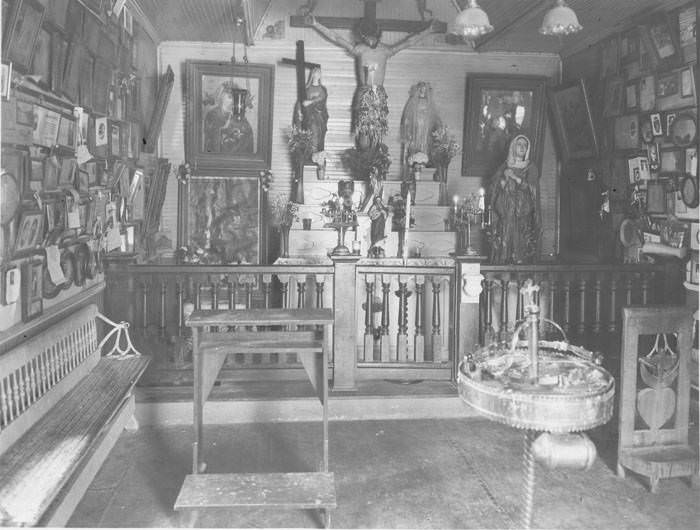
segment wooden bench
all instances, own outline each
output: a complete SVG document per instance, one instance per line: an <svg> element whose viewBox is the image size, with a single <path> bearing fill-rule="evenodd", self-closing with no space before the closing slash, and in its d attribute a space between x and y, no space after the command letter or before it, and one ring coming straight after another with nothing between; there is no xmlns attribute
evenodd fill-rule
<svg viewBox="0 0 700 530"><path fill-rule="evenodd" d="M192 328L194 376L194 431L192 475L187 475L175 504L175 510L193 510L228 507L269 507L295 509L320 509L324 515L325 527L330 526L330 510L336 507L334 476L328 469L328 349L325 339L330 336L328 329L333 322L333 310L317 309L259 309L224 311L194 311L185 323ZM203 474L207 465L201 455L204 405L214 385L216 378L228 355L232 353L281 353L285 352L297 354L322 404L323 459L318 472L298 473L277 473ZM289 327L289 330L269 330L279 326ZM251 326L265 329L256 331L246 330ZM210 329L229 330L235 331L210 331Z"/></svg>
<svg viewBox="0 0 700 530"><path fill-rule="evenodd" d="M64 526L124 428L138 428L133 416L135 404L132 388L147 366L149 358L140 356L102 357L98 342L97 319L99 315L97 306L91 303L0 356L0 524L14 526Z"/></svg>

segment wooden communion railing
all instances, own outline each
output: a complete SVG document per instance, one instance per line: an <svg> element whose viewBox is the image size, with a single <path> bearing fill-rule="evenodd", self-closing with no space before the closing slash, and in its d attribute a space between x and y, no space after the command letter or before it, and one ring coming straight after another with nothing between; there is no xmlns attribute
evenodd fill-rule
<svg viewBox="0 0 700 530"><path fill-rule="evenodd" d="M157 359L155 365L176 371L191 370L188 348L178 347L185 339L184 317L187 310L214 308L333 308L334 320L330 366L335 388L354 388L358 379L451 379L457 362L469 349L494 340L503 340L512 333L524 310L518 287L529 277L540 286L541 315L560 324L569 337L588 347L595 347L598 340L619 334L621 307L632 304L641 305L678 302L669 293L670 282L664 265L574 265L491 266L460 260L361 260L356 257L344 257L325 264L208 266L184 265L112 265L107 272L106 310L114 319L131 321L134 332L171 343L165 358ZM304 378L294 354L232 354L222 370L223 379Z"/></svg>

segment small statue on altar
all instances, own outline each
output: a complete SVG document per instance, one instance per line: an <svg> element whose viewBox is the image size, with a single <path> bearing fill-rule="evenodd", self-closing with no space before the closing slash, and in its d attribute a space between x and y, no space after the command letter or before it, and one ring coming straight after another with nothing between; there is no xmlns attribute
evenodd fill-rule
<svg viewBox="0 0 700 530"><path fill-rule="evenodd" d="M324 151L325 141L325 137L327 130L327 123L329 118L327 108L327 91L321 82L321 67L314 67L311 71L305 89L306 99L297 103L297 110L295 114L295 124L299 126L303 129L311 131L312 136L311 141L313 153Z"/></svg>
<svg viewBox="0 0 700 530"><path fill-rule="evenodd" d="M381 194L374 196L373 202L369 209L368 214L371 221L370 238L370 251L375 245L386 237L385 231L386 221L389 213L389 209L383 202Z"/></svg>
<svg viewBox="0 0 700 530"><path fill-rule="evenodd" d="M490 207L492 212L491 225L491 262L495 264L514 264L533 263L536 258L540 232L539 172L536 166L530 161L531 143L525 135L518 135L511 141L506 161L502 164L492 178L490 189Z"/></svg>
<svg viewBox="0 0 700 530"><path fill-rule="evenodd" d="M429 153L432 141L432 133L441 127L442 123L432 97L432 87L428 82L420 81L411 87L409 98L404 108L401 120L401 140L404 145L404 155L407 160L416 153Z"/></svg>

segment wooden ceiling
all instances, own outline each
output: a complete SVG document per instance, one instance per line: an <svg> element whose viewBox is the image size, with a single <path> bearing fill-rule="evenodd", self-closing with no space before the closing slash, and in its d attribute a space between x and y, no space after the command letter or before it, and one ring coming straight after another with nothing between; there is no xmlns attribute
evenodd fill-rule
<svg viewBox="0 0 700 530"><path fill-rule="evenodd" d="M611 34L625 29L630 23L658 9L669 10L694 0L568 0L568 4L576 13L584 29L577 34L562 38L542 36L538 31L546 11L554 4L554 0L479 0L480 5L488 15L495 30L475 44L476 51L512 51L556 53L564 57L577 52ZM362 0L127 0L147 18L160 40L226 42L243 42L245 27L236 28L233 20L247 9L251 36L260 25L267 25L299 13L299 8L306 4L315 5L313 13L318 16L361 17L363 12ZM421 16L430 17L428 13L421 13L418 6L422 4L431 11L434 18L450 23L467 0L380 0L376 9L378 18L401 20L421 20Z"/></svg>

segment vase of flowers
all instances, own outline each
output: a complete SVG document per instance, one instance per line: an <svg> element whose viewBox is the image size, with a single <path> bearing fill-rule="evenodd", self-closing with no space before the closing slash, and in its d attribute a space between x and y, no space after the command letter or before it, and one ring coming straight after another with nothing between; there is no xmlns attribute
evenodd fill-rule
<svg viewBox="0 0 700 530"><path fill-rule="evenodd" d="M271 224L277 228L280 234L280 257L285 258L289 258L289 235L291 227L294 221L298 220L298 204L292 201L286 199L279 194L270 204L271 216Z"/></svg>
<svg viewBox="0 0 700 530"><path fill-rule="evenodd" d="M293 125L288 133L288 148L290 152L295 171L294 182L292 193L293 201L299 204L304 204L303 181L303 168L305 163L311 156L313 152L313 133L309 130Z"/></svg>
<svg viewBox="0 0 700 530"><path fill-rule="evenodd" d="M430 158L437 169L436 173L437 179L440 183L440 193L439 204L444 206L447 205L447 170L452 158L459 153L460 147L454 136L449 134L449 130L447 126L442 126L432 132L432 140Z"/></svg>
<svg viewBox="0 0 700 530"><path fill-rule="evenodd" d="M422 170L428 163L429 160L428 155L422 152L415 152L408 157L407 163L409 168L412 175L415 180L420 180L421 176Z"/></svg>

